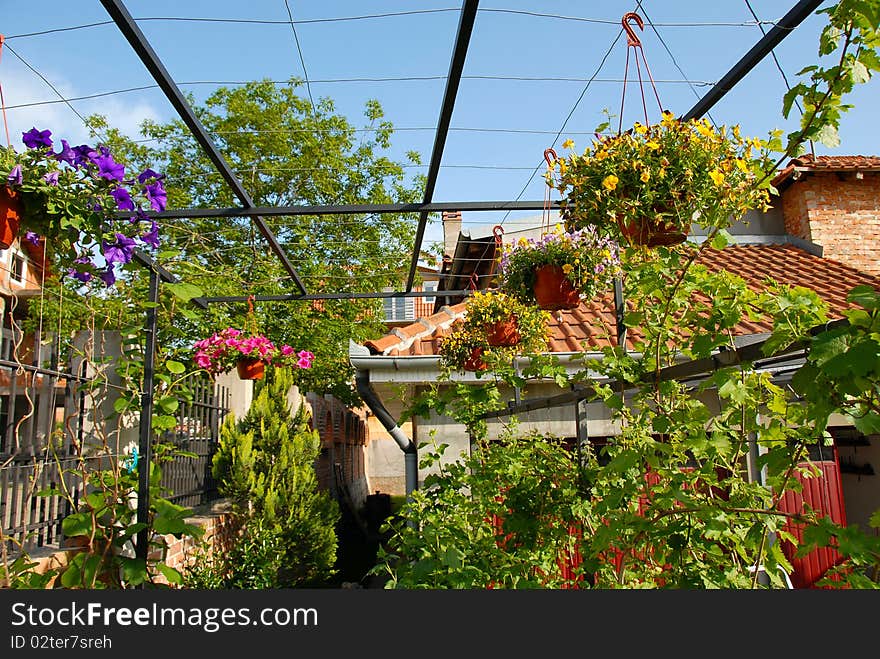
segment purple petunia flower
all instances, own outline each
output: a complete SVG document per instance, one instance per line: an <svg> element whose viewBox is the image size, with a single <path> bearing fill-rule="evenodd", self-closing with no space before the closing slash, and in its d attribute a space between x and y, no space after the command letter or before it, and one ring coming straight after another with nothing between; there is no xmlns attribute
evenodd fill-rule
<svg viewBox="0 0 880 659"><path fill-rule="evenodd" d="M23 181L23 174L21 165L15 165L10 172L7 179L9 185L21 185Z"/></svg>
<svg viewBox="0 0 880 659"><path fill-rule="evenodd" d="M126 188L120 186L111 191L111 196L116 200L118 210L134 210L135 208L134 203L130 194Z"/></svg>
<svg viewBox="0 0 880 659"><path fill-rule="evenodd" d="M40 246L40 236L36 233L32 231L27 231L25 235L25 240L29 242L35 246Z"/></svg>
<svg viewBox="0 0 880 659"><path fill-rule="evenodd" d="M81 272L71 267L68 271L68 275L84 283L88 283L92 278L92 274L89 272Z"/></svg>
<svg viewBox="0 0 880 659"><path fill-rule="evenodd" d="M158 225L155 221L151 221L151 229L140 238L146 244L150 246L155 249L159 249Z"/></svg>
<svg viewBox="0 0 880 659"><path fill-rule="evenodd" d="M107 179L122 182L124 177L124 166L116 162L110 154L106 153L98 156L93 159L99 170L99 175Z"/></svg>
<svg viewBox="0 0 880 659"><path fill-rule="evenodd" d="M88 166L98 154L90 145L81 145L73 148L74 158L73 164L75 167Z"/></svg>
<svg viewBox="0 0 880 659"><path fill-rule="evenodd" d="M22 134L22 140L26 147L33 149L41 146L50 147L52 146L51 133L49 130L39 131L35 127L28 131Z"/></svg>
<svg viewBox="0 0 880 659"><path fill-rule="evenodd" d="M145 186L144 189L146 196L150 201L151 207L155 210L160 212L166 209L167 195L163 185L159 179L156 182Z"/></svg>
<svg viewBox="0 0 880 659"><path fill-rule="evenodd" d="M138 182L142 184L149 178L154 178L160 180L165 176L156 172L150 168L146 168L138 177Z"/></svg>
<svg viewBox="0 0 880 659"><path fill-rule="evenodd" d="M131 261L134 248L135 248L135 241L120 233L116 233L116 243L101 242L104 256L108 264L117 263L125 264Z"/></svg>
<svg viewBox="0 0 880 659"><path fill-rule="evenodd" d="M59 172L55 171L56 172L48 172L43 176L43 180L48 184L52 186L57 186L59 178Z"/></svg>
<svg viewBox="0 0 880 659"><path fill-rule="evenodd" d="M112 264L104 270L99 274L99 277L107 287L111 287L116 283L116 278L114 270Z"/></svg>
<svg viewBox="0 0 880 659"><path fill-rule="evenodd" d="M67 140L62 139L61 142L62 146L61 150L53 156L60 162L65 162L71 165L75 165L76 154L73 149L71 149Z"/></svg>

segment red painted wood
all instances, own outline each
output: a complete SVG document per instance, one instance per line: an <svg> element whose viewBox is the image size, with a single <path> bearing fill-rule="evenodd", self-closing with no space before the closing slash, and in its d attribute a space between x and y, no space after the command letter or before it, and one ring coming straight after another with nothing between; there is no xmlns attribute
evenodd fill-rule
<svg viewBox="0 0 880 659"><path fill-rule="evenodd" d="M828 517L837 524L846 526L846 518L837 450L834 446L833 460L817 462L803 462L798 466L805 467L811 464L821 470L817 477L809 477L798 474L794 475L803 487L803 492L786 492L780 502L780 510L791 513L804 513L806 503L819 515ZM796 547L789 542L782 542L783 551L793 567L792 583L795 588L817 588L816 584L825 574L828 569L838 564L842 559L839 553L831 548L816 549L802 558L795 557ZM803 525L789 521L785 525L785 529L797 538L799 543L803 538Z"/></svg>

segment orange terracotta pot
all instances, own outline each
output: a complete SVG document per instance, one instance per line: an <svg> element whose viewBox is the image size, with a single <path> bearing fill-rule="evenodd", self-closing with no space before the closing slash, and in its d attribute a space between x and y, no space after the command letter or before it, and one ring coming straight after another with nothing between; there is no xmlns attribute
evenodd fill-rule
<svg viewBox="0 0 880 659"><path fill-rule="evenodd" d="M482 347L474 347L470 356L463 365L463 369L467 371L484 371L488 369L488 364L482 359L483 349Z"/></svg>
<svg viewBox="0 0 880 659"><path fill-rule="evenodd" d="M541 309L553 311L573 309L579 306L580 302L579 292L571 283L560 266L554 265L545 265L538 268L535 272L535 280L533 291L538 305Z"/></svg>
<svg viewBox="0 0 880 659"><path fill-rule="evenodd" d="M240 379L245 380L258 380L263 378L265 373L265 361L259 358L249 357L241 357L236 363L237 371Z"/></svg>
<svg viewBox="0 0 880 659"><path fill-rule="evenodd" d="M631 222L618 221L618 225L624 237L630 244L650 247L679 245L686 240L689 230L689 226L682 230L673 223L660 221L655 217L643 217Z"/></svg>
<svg viewBox="0 0 880 659"><path fill-rule="evenodd" d="M517 320L516 316L511 316L510 318L487 325L487 335L486 340L490 346L513 346L519 343L521 339L518 329Z"/></svg>
<svg viewBox="0 0 880 659"><path fill-rule="evenodd" d="M0 186L0 249L6 249L10 247L18 235L22 210L22 205L20 193L5 186Z"/></svg>

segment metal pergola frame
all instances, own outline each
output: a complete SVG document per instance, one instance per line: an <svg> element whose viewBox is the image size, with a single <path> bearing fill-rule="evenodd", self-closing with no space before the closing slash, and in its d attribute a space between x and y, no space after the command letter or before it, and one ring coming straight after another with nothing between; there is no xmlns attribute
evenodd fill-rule
<svg viewBox="0 0 880 659"><path fill-rule="evenodd" d="M257 207L239 179L221 153L121 0L100 0L103 6L232 191L242 203L241 207L210 209L182 209L146 213L154 219L177 219L219 217L250 217L300 292L282 296L253 296L256 301L412 297L433 296L437 293L412 291L429 214L446 210L479 211L544 210L546 201L486 201L434 202L433 197L474 23L480 0L463 0L444 96L440 110L422 203L328 205ZM285 251L263 218L273 216L352 214L393 214L418 212L419 217L409 270L404 290L396 292L310 294ZM741 80L795 28L821 5L823 0L800 0L680 119L687 120L702 117ZM217 303L236 302L248 297L200 297L199 303ZM551 203L551 208L560 208L557 201Z"/></svg>
<svg viewBox="0 0 880 659"><path fill-rule="evenodd" d="M544 210L545 201L434 202L433 197L478 7L479 0L463 0L460 18L421 203L269 207L258 207L228 163L121 0L100 0L103 6L226 183L241 203L240 207L213 209L183 209L146 213L154 219L179 219L213 217L250 217L296 286L299 292L283 295L207 297L192 300L201 308L207 309L207 304L246 301L277 301L437 296L437 291L412 291L429 214L445 210L480 211ZM417 212L419 217L405 290L392 292L335 293L315 294L308 291L284 249L263 218L273 216L349 214L392 214ZM149 492L154 374L157 321L156 305L158 301L160 281L175 282L176 278L144 253L136 252L135 260L150 271L149 294L151 305L147 310L145 325L146 345L139 444L139 492ZM786 15L749 50L712 89L681 117L685 121L703 116L796 27L820 6L823 0L799 0ZM533 405L545 406L582 401L590 395L585 391L573 391L551 399L521 404L522 411ZM618 343L626 336L622 321L622 297L618 283L615 287L615 306L618 312ZM137 536L136 555L146 560L149 544L148 531L145 527ZM148 497L138 497L137 521L144 524L148 517ZM467 295L471 291L447 291L449 295ZM672 378L677 365L663 372ZM498 411L497 416L511 414L512 409ZM551 202L551 207L559 209L559 202ZM741 352L735 356L742 360L746 355Z"/></svg>

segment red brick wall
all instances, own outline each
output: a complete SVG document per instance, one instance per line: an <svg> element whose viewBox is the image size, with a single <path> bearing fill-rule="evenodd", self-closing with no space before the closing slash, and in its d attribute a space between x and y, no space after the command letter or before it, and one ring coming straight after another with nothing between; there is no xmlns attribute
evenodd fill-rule
<svg viewBox="0 0 880 659"><path fill-rule="evenodd" d="M782 192L783 214L786 230L790 234L823 246L823 256L839 261L864 272L880 276L880 184L880 173L866 171L859 180L854 173L818 172L806 174Z"/></svg>

